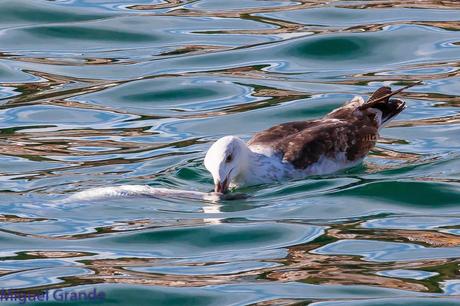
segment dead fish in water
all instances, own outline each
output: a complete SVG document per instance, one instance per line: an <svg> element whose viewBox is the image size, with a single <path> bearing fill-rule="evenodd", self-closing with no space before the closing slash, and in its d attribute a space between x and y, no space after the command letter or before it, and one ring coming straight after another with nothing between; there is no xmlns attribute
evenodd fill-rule
<svg viewBox="0 0 460 306"><path fill-rule="evenodd" d="M119 186L93 188L75 193L66 198L56 201L59 203L67 203L87 201L94 201L113 198L142 197L167 198L180 199L202 200L203 201L216 202L226 200L233 200L244 199L250 197L246 194L240 193L232 193L226 194L215 192L205 192L152 187L145 185L121 185Z"/></svg>

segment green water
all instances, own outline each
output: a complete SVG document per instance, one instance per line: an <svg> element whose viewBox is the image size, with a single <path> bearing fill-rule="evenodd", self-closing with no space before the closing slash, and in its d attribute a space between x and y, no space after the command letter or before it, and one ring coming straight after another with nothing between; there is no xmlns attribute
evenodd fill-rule
<svg viewBox="0 0 460 306"><path fill-rule="evenodd" d="M103 292L106 298L92 303L108 305L301 305L329 306L400 305L460 305L460 78L460 7L457 1L285 1L221 1L215 0L117 1L64 0L54 1L2 0L0 6L0 289L17 289L28 293L95 291ZM381 140L362 165L334 175L243 189L251 198L217 203L174 199L126 198L56 205L54 201L87 188L128 184L141 184L178 189L211 191L213 182L202 164L205 151L215 139L232 133L248 140L255 132L281 122L317 118L358 94L366 96L382 85L400 86L416 79L424 82L402 94L409 106L382 134ZM55 297L36 305L61 304ZM72 301L76 305L87 305L89 301Z"/></svg>

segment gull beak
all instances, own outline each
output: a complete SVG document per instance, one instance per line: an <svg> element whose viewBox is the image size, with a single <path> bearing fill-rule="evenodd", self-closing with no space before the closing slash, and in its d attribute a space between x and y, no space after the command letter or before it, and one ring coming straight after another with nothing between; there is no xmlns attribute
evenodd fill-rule
<svg viewBox="0 0 460 306"><path fill-rule="evenodd" d="M229 185L229 181L227 177L223 182L217 181L215 184L215 186L214 191L218 193L226 193L228 190Z"/></svg>

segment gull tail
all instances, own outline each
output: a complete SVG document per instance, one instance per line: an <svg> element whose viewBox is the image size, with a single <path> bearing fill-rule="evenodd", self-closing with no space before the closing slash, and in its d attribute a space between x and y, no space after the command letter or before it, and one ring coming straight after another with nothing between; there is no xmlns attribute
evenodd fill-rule
<svg viewBox="0 0 460 306"><path fill-rule="evenodd" d="M421 83L420 81L394 91L392 91L390 87L382 87L375 91L369 99L369 100L359 107L360 110L373 109L377 110L381 112L381 122L380 126L383 126L394 118L406 108L406 104L403 100L394 98L390 99L393 96L410 87L417 85Z"/></svg>
<svg viewBox="0 0 460 306"><path fill-rule="evenodd" d="M377 101L379 102L375 103L371 106L366 107L369 109L378 109L381 113L381 126L389 122L394 118L406 108L406 104L403 100L399 99L391 99L388 97ZM392 93L391 88L389 87L382 87L375 91L371 97L368 102L366 102L363 106L369 103L369 101L375 101L383 96L387 96Z"/></svg>

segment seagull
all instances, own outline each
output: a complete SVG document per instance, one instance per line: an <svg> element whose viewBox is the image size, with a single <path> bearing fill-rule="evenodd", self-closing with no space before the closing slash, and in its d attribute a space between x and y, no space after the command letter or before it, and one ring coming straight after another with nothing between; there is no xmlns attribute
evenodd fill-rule
<svg viewBox="0 0 460 306"><path fill-rule="evenodd" d="M358 165L375 145L378 139L380 129L393 119L406 108L406 104L402 99L390 98L406 89L421 83L417 82L394 91L389 87L379 87L366 102L361 96L356 96L350 101L319 119L314 120L290 122L277 125L255 134L247 143L235 136L226 136L219 139L208 149L204 161L204 165L211 174L214 182L214 192L225 193L230 189L246 186L277 182L290 179L299 179L314 175L323 175L331 173Z"/></svg>

